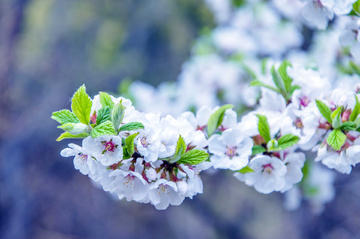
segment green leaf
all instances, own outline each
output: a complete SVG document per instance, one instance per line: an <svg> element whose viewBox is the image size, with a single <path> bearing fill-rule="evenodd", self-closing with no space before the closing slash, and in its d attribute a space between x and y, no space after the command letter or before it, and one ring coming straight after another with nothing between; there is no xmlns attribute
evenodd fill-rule
<svg viewBox="0 0 360 239"><path fill-rule="evenodd" d="M77 138L81 139L84 138L88 137L89 135L89 133L83 133L75 135L69 133L69 132L65 132L61 134L56 140L56 141L60 141L64 139Z"/></svg>
<svg viewBox="0 0 360 239"><path fill-rule="evenodd" d="M331 124L332 124L332 118L331 116L332 112L330 108L323 102L319 100L316 100L316 103L317 107L319 110L322 116Z"/></svg>
<svg viewBox="0 0 360 239"><path fill-rule="evenodd" d="M99 93L100 97L100 102L103 108L104 107L109 107L111 110L114 106L114 104L112 99L109 94L108 94L104 92L101 92Z"/></svg>
<svg viewBox="0 0 360 239"><path fill-rule="evenodd" d="M180 134L179 136L176 147L175 152L175 154L171 157L169 162L172 163L174 163L178 161L185 152L187 147L185 142L182 136Z"/></svg>
<svg viewBox="0 0 360 239"><path fill-rule="evenodd" d="M349 121L355 121L360 113L360 104L358 99L356 95L355 96L356 103L354 108L351 114L350 113Z"/></svg>
<svg viewBox="0 0 360 239"><path fill-rule="evenodd" d="M290 93L289 91L291 97L291 95L292 95L295 90L300 89L301 89L301 87L297 85L292 85L290 89Z"/></svg>
<svg viewBox="0 0 360 239"><path fill-rule="evenodd" d="M131 158L131 156L129 152L128 151L126 146L121 147L123 148L123 158L124 160L127 159Z"/></svg>
<svg viewBox="0 0 360 239"><path fill-rule="evenodd" d="M267 85L258 80L253 80L250 84L250 86L259 86L267 88L280 94L281 94L281 91L275 87Z"/></svg>
<svg viewBox="0 0 360 239"><path fill-rule="evenodd" d="M291 134L287 134L282 136L278 139L278 147L282 149L283 150L292 146L298 143L300 139L299 137Z"/></svg>
<svg viewBox="0 0 360 239"><path fill-rule="evenodd" d="M196 149L192 149L194 150L191 150L182 155L179 161L176 162L180 164L185 164L196 165L205 161L209 158L209 154L206 152L202 150Z"/></svg>
<svg viewBox="0 0 360 239"><path fill-rule="evenodd" d="M144 129L144 125L142 123L138 122L131 122L129 123L128 123L124 125L121 126L119 131L128 131L140 129Z"/></svg>
<svg viewBox="0 0 360 239"><path fill-rule="evenodd" d="M252 149L252 155L260 154L267 151L266 150L264 147L263 147L259 145L254 145Z"/></svg>
<svg viewBox="0 0 360 239"><path fill-rule="evenodd" d="M260 134L264 139L266 143L270 141L271 140L270 127L267 120L266 116L261 115L257 114L256 116L257 116L259 120L258 123L258 130Z"/></svg>
<svg viewBox="0 0 360 239"><path fill-rule="evenodd" d="M331 117L333 121L332 124L333 128L337 129L341 127L342 123L341 115L342 111L342 106L338 107L332 114Z"/></svg>
<svg viewBox="0 0 360 239"><path fill-rule="evenodd" d="M267 71L266 67L267 61L268 63L268 58L263 58L261 61L261 71L262 75L265 75L266 73L266 69Z"/></svg>
<svg viewBox="0 0 360 239"><path fill-rule="evenodd" d="M340 129L343 131L355 131L357 128L357 124L354 122L350 122L351 121L347 122L344 122L341 127Z"/></svg>
<svg viewBox="0 0 360 239"><path fill-rule="evenodd" d="M125 143L127 150L130 156L131 155L134 153L134 141L136 137L137 137L139 133L134 133L136 134L133 134L129 136L125 139Z"/></svg>
<svg viewBox="0 0 360 239"><path fill-rule="evenodd" d="M58 128L63 129L65 131L69 132L71 134L75 135L89 131L90 129L88 125L81 123L67 123L57 127Z"/></svg>
<svg viewBox="0 0 360 239"><path fill-rule="evenodd" d="M350 67L353 71L354 72L358 75L360 75L360 67L352 61L349 62Z"/></svg>
<svg viewBox="0 0 360 239"><path fill-rule="evenodd" d="M73 112L77 117L81 123L88 125L90 120L90 116L91 112L92 102L89 96L86 92L86 90L85 85L82 85L75 93L72 98L71 108Z"/></svg>
<svg viewBox="0 0 360 239"><path fill-rule="evenodd" d="M53 112L51 118L55 120L61 124L72 123L78 123L80 122L78 118L75 115L75 114L68 110L64 109L59 111Z"/></svg>
<svg viewBox="0 0 360 239"><path fill-rule="evenodd" d="M341 149L341 148L345 143L346 139L346 135L339 129L336 129L331 132L326 140L326 141L333 149L337 151Z"/></svg>
<svg viewBox="0 0 360 239"><path fill-rule="evenodd" d="M125 113L125 109L127 108L122 105L122 101L121 101L113 107L111 114L111 120L113 124L116 131L119 132L118 130L121 123L124 117Z"/></svg>
<svg viewBox="0 0 360 239"><path fill-rule="evenodd" d="M102 123L111 119L110 114L111 116L111 111L109 107L107 105L106 107L102 107L98 112L96 118L96 124L99 125Z"/></svg>
<svg viewBox="0 0 360 239"><path fill-rule="evenodd" d="M111 121L106 121L101 124L95 127L91 132L91 136L94 138L95 138L106 135L117 135L117 132L115 130Z"/></svg>
<svg viewBox="0 0 360 239"><path fill-rule="evenodd" d="M290 62L286 60L281 64L281 65L278 70L279 73L282 79L283 79L285 90L288 93L290 93L291 88L291 84L293 80L290 77L287 73L287 67L290 66L290 67L292 66Z"/></svg>
<svg viewBox="0 0 360 239"><path fill-rule="evenodd" d="M255 172L255 171L248 166L245 167L237 171L238 172L242 174L245 174Z"/></svg>
<svg viewBox="0 0 360 239"><path fill-rule="evenodd" d="M276 70L274 66L271 69L271 73L273 81L277 87L282 93L283 94L287 93L286 92L286 91L283 79L282 78L278 71Z"/></svg>
<svg viewBox="0 0 360 239"><path fill-rule="evenodd" d="M224 116L226 110L229 109L233 108L233 105L229 104L228 104L221 107L210 116L207 126L208 137L210 137L217 129L222 123Z"/></svg>
<svg viewBox="0 0 360 239"><path fill-rule="evenodd" d="M358 16L358 15L360 11L360 2L359 0L357 1L353 4L353 10L348 14L354 16Z"/></svg>

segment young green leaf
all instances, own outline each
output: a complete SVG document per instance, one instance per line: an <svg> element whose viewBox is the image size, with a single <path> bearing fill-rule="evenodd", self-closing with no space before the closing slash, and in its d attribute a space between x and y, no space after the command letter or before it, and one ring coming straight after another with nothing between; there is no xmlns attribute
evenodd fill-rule
<svg viewBox="0 0 360 239"><path fill-rule="evenodd" d="M139 133L134 133L136 134L133 134L129 136L125 139L125 144L129 154L132 155L134 152L134 141L136 137L137 137Z"/></svg>
<svg viewBox="0 0 360 239"><path fill-rule="evenodd" d="M85 85L82 85L75 93L72 98L71 108L73 112L77 117L81 123L88 125L90 120L90 116L91 112L92 102L89 96L86 92L86 90Z"/></svg>
<svg viewBox="0 0 360 239"><path fill-rule="evenodd" d="M267 151L266 150L264 147L263 147L259 145L254 145L252 149L252 155L260 154Z"/></svg>
<svg viewBox="0 0 360 239"><path fill-rule="evenodd" d="M217 129L222 123L224 116L226 110L229 109L233 108L233 105L229 104L228 104L221 107L210 116L207 127L208 137L210 137Z"/></svg>
<svg viewBox="0 0 360 239"><path fill-rule="evenodd" d="M331 116L332 112L330 108L323 102L319 100L316 100L316 103L317 107L319 110L322 116L331 124L332 124L332 118Z"/></svg>
<svg viewBox="0 0 360 239"><path fill-rule="evenodd" d="M75 115L75 114L68 110L64 109L59 111L53 112L51 118L55 120L61 124L72 123L78 123L80 122L78 118Z"/></svg>
<svg viewBox="0 0 360 239"><path fill-rule="evenodd" d="M111 109L113 108L114 104L112 99L109 94L108 94L104 92L101 92L99 93L100 97L100 102L102 106L102 107L106 107L107 106Z"/></svg>
<svg viewBox="0 0 360 239"><path fill-rule="evenodd" d="M111 116L111 111L109 107L107 105L106 107L102 107L98 112L96 118L96 125L100 125L102 123L111 119L110 114Z"/></svg>
<svg viewBox="0 0 360 239"><path fill-rule="evenodd" d="M354 108L350 115L349 120L350 121L355 121L360 113L360 104L358 99L356 95L355 96L356 103Z"/></svg>
<svg viewBox="0 0 360 239"><path fill-rule="evenodd" d="M58 128L63 129L65 131L69 132L71 134L75 135L83 133L89 131L90 129L88 125L81 123L67 123L57 127Z"/></svg>
<svg viewBox="0 0 360 239"><path fill-rule="evenodd" d="M352 61L349 62L350 67L353 71L355 74L360 75L360 67Z"/></svg>
<svg viewBox="0 0 360 239"><path fill-rule="evenodd" d="M280 74L282 79L283 79L285 90L288 93L290 93L291 88L291 84L293 80L292 79L287 73L287 67L290 66L290 67L292 66L290 62L286 60L285 59L281 65L278 70L279 74Z"/></svg>
<svg viewBox="0 0 360 239"><path fill-rule="evenodd" d="M259 86L267 88L280 94L281 94L281 92L278 88L271 86L265 84L258 80L253 80L250 84L250 86Z"/></svg>
<svg viewBox="0 0 360 239"><path fill-rule="evenodd" d="M257 116L259 120L258 123L258 130L260 134L264 139L266 143L270 141L271 140L270 127L267 120L266 116L261 115L257 114L256 116Z"/></svg>
<svg viewBox="0 0 360 239"><path fill-rule="evenodd" d="M237 171L238 172L242 174L250 173L255 172L255 171L248 166L245 166L245 167Z"/></svg>
<svg viewBox="0 0 360 239"><path fill-rule="evenodd" d="M116 131L118 132L119 127L124 117L125 113L125 109L127 108L122 105L122 101L121 101L113 107L111 114L111 120L113 124Z"/></svg>
<svg viewBox="0 0 360 239"><path fill-rule="evenodd" d="M125 146L121 147L123 148L123 159L127 159L131 158L131 155L128 151L127 147Z"/></svg>
<svg viewBox="0 0 360 239"><path fill-rule="evenodd" d="M346 135L339 129L336 129L331 132L326 140L326 141L333 149L337 151L341 149L341 148L345 143L346 139Z"/></svg>
<svg viewBox="0 0 360 239"><path fill-rule="evenodd" d="M342 110L342 106L338 107L332 114L331 117L333 122L332 123L333 128L337 129L341 127L342 123L341 114Z"/></svg>
<svg viewBox="0 0 360 239"><path fill-rule="evenodd" d="M94 138L95 138L106 135L117 135L117 132L115 130L111 121L106 121L101 124L95 127L91 132L91 136Z"/></svg>
<svg viewBox="0 0 360 239"><path fill-rule="evenodd" d="M60 141L64 139L77 138L81 139L84 138L88 137L89 135L89 133L83 133L75 135L69 133L69 132L65 132L61 134L56 140L56 141Z"/></svg>
<svg viewBox="0 0 360 239"><path fill-rule="evenodd" d="M175 154L171 157L169 162L172 163L174 163L178 161L185 152L187 147L185 141L181 135L179 135L179 136L176 147L175 152Z"/></svg>
<svg viewBox="0 0 360 239"><path fill-rule="evenodd" d="M292 146L298 143L300 139L299 137L291 134L287 134L282 136L278 139L278 147L282 149L283 150Z"/></svg>
<svg viewBox="0 0 360 239"><path fill-rule="evenodd" d="M342 124L340 129L343 131L355 131L357 128L357 124L354 122L352 122L348 121L350 122L345 122Z"/></svg>
<svg viewBox="0 0 360 239"><path fill-rule="evenodd" d="M273 81L277 87L282 93L283 95L286 94L286 91L283 79L282 78L278 71L274 68L276 67L274 65L271 69L271 73Z"/></svg>
<svg viewBox="0 0 360 239"><path fill-rule="evenodd" d="M144 125L142 123L138 122L131 122L129 123L128 123L124 125L121 126L119 131L128 131L140 129L144 129Z"/></svg>
<svg viewBox="0 0 360 239"><path fill-rule="evenodd" d="M265 75L267 70L266 67L267 61L268 63L268 58L263 58L261 61L261 71L262 75Z"/></svg>
<svg viewBox="0 0 360 239"><path fill-rule="evenodd" d="M202 150L196 149L194 149L187 152L181 156L180 160L177 161L177 163L181 164L185 164L196 165L205 161L209 158L209 154L206 152Z"/></svg>
<svg viewBox="0 0 360 239"><path fill-rule="evenodd" d="M267 143L267 147L266 145L268 151L271 152L275 151L279 151L282 149L277 146L279 145L277 140L275 139L273 139L271 140Z"/></svg>
<svg viewBox="0 0 360 239"><path fill-rule="evenodd" d="M297 85L292 85L290 88L290 92L289 92L291 97L291 95L292 95L295 90L300 89L301 89L301 87Z"/></svg>

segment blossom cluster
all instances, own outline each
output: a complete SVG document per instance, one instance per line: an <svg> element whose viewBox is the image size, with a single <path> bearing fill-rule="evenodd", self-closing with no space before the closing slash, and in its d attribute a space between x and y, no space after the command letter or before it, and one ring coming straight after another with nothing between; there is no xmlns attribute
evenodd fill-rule
<svg viewBox="0 0 360 239"><path fill-rule="evenodd" d="M215 17L217 26L199 37L193 46L191 58L184 64L176 82L165 82L156 87L137 81L131 83L123 81L121 97L116 98L103 92L91 99L86 93L83 85L72 97L72 111L66 110L54 112L52 118L58 121L65 132L58 139L83 138L82 146L71 144L60 153L65 157L74 156L74 166L83 174L88 176L105 190L127 200L152 204L158 209L164 209L171 205L179 205L186 198L203 192L203 185L199 175L211 169L232 171L237 179L261 193L285 192L285 207L290 210L296 209L304 198L319 213L324 204L334 199L334 191L335 172L349 174L354 166L360 162L360 105L358 99L360 84L360 56L359 17L355 15L360 8L360 1L286 0L257 1L205 0ZM311 42L308 38L307 31L311 31Z"/></svg>

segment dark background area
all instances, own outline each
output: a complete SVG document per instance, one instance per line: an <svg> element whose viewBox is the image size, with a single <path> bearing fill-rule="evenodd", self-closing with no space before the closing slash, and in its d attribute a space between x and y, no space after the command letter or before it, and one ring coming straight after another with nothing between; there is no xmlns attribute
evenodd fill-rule
<svg viewBox="0 0 360 239"><path fill-rule="evenodd" d="M187 199L178 207L170 207L165 211L158 211L151 205L116 200L104 191L93 186L91 180L74 169L71 158L63 158L58 154L70 141L54 142L62 130L56 129L57 123L50 119L51 112L70 107L70 99L74 91L85 82L89 94L93 96L99 91L117 91L118 84L126 76L156 85L163 81L175 81L180 71L181 65L190 55L190 48L202 28L214 26L211 13L202 0L0 0L0 238L12 239L31 238L262 238L335 238L360 238L360 216L359 169L355 169L351 175L339 175L336 185L337 194L335 200L327 205L322 215L314 215L306 203L296 212L286 212L282 205L282 195L278 193L263 195L237 181L230 172L203 173L204 194L196 196L193 200Z"/></svg>

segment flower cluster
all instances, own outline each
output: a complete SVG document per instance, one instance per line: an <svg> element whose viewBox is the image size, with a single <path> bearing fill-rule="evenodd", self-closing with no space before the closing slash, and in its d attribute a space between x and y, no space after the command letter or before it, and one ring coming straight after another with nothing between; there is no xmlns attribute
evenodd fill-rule
<svg viewBox="0 0 360 239"><path fill-rule="evenodd" d="M360 54L359 19L360 1L350 0L288 0L254 1L205 0L214 14L217 25L213 30L206 29L193 46L190 59L184 63L177 82L165 82L156 87L138 81L131 83L123 81L121 97L117 98L101 92L92 99L85 93L85 87L80 87L72 99L72 111L66 110L55 112L52 117L61 124L60 128L66 131L58 139L83 138L82 147L72 144L60 154L65 157L74 156L74 167L101 185L103 189L127 200L153 204L157 209L164 209L171 205L178 205L187 197L192 197L203 191L200 173L210 168L233 171L237 179L265 194L277 191L285 194L285 208L296 209L304 198L318 213L323 208L323 204L333 200L335 193L333 185L335 178L334 171L349 174L354 166L360 162L360 105L358 99L360 84Z"/></svg>

